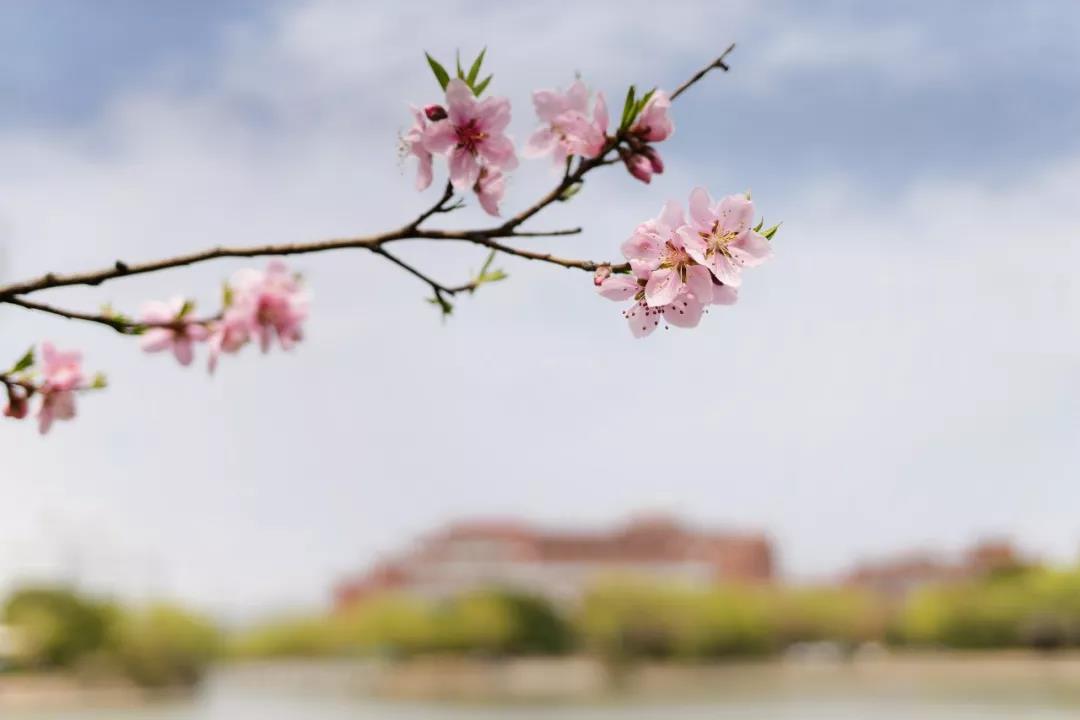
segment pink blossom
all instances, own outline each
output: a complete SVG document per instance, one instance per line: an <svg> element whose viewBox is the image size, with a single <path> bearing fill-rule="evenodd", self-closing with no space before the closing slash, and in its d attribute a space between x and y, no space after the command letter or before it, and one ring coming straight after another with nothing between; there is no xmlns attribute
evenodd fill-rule
<svg viewBox="0 0 1080 720"><path fill-rule="evenodd" d="M674 130L673 122L670 116L671 101L663 91L658 90L654 93L638 116L630 130L634 134L647 142L660 142L670 137Z"/></svg>
<svg viewBox="0 0 1080 720"><path fill-rule="evenodd" d="M488 214L496 217L500 215L498 206L501 201L505 191L505 177L501 171L488 166L482 166L479 177L474 187L479 203Z"/></svg>
<svg viewBox="0 0 1080 720"><path fill-rule="evenodd" d="M608 121L606 102L602 93L598 93L592 119L588 117L589 92L582 81L576 80L564 94L556 90L540 90L533 93L534 106L538 117L545 125L535 131L529 140L523 153L528 157L541 157L550 154L557 165L563 164L568 156L577 155L590 158L597 156L605 146Z"/></svg>
<svg viewBox="0 0 1080 720"><path fill-rule="evenodd" d="M690 224L678 230L686 251L693 259L709 268L716 279L725 285L736 287L741 283L741 268L759 265L771 256L772 250L767 239L752 229L754 210L752 202L744 195L730 195L714 204L707 191L699 187L692 191L689 202Z"/></svg>
<svg viewBox="0 0 1080 720"><path fill-rule="evenodd" d="M75 391L86 385L81 366L81 354L77 352L58 352L51 343L45 342L41 347L43 381L38 390L42 398L41 406L38 413L39 431L42 435L47 433L55 420L69 420L76 416Z"/></svg>
<svg viewBox="0 0 1080 720"><path fill-rule="evenodd" d="M416 157L418 161L417 175L415 183L417 191L421 191L430 186L433 178L432 155L425 146L424 141L427 124L425 113L411 107L414 116L415 122L412 128L406 133L402 139L405 148L405 152ZM431 106L424 111L430 116L432 107L439 106Z"/></svg>
<svg viewBox="0 0 1080 720"><path fill-rule="evenodd" d="M209 333L201 323L187 321L181 316L184 311L186 301L181 297L175 297L166 302L152 301L144 304L139 319L141 323L153 326L147 329L139 342L145 352L155 352L171 350L181 365L187 366L193 361L193 343L205 340Z"/></svg>
<svg viewBox="0 0 1080 720"><path fill-rule="evenodd" d="M632 274L614 274L603 280L597 291L604 297L617 301L633 300L631 306L623 312L632 334L636 337L643 337L652 333L662 320L679 327L694 327L699 323L704 310L704 303L685 287L670 303L659 306L653 306L648 303L646 297L646 290L651 273L647 265L636 261L631 261Z"/></svg>
<svg viewBox="0 0 1080 720"><path fill-rule="evenodd" d="M450 178L455 187L461 189L472 188L479 178L481 162L503 171L510 171L517 167L518 161L511 141L504 132L510 120L510 102L504 98L489 97L479 102L466 83L460 79L451 79L446 90L447 118L431 124L424 131L424 147L431 153L449 153Z"/></svg>
<svg viewBox="0 0 1080 720"><path fill-rule="evenodd" d="M231 307L224 312L222 319L212 325L208 342L209 357L208 368L212 374L215 370L221 353L235 353L250 340L249 317L243 308Z"/></svg>
<svg viewBox="0 0 1080 720"><path fill-rule="evenodd" d="M683 212L678 203L669 200L656 218L642 223L622 246L623 255L629 260L638 263L649 272L645 289L645 298L650 308L672 304L682 294L689 292L704 305L712 302L713 282L708 269L697 263L686 253L678 230L685 225Z"/></svg>
<svg viewBox="0 0 1080 720"><path fill-rule="evenodd" d="M228 313L230 320L226 331L232 333L231 340L223 336L220 340L219 350L228 351L241 338L241 327L257 339L263 352L267 352L275 335L283 349L289 349L302 339L302 324L307 316L308 299L297 278L292 275L281 260L272 260L264 271L250 269L242 270L235 274L231 286L234 294L233 303Z"/></svg>

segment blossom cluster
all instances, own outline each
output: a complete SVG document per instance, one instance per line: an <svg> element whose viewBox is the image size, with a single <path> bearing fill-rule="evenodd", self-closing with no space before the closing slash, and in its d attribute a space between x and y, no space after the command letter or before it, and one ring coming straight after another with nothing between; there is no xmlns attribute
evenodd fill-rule
<svg viewBox="0 0 1080 720"><path fill-rule="evenodd" d="M88 379L83 371L81 354L73 351L59 351L50 342L43 342L36 354L33 347L7 372L0 376L0 382L4 385L7 395L7 403L3 411L4 416L15 419L23 419L31 415L33 403L37 406L35 414L40 434L47 434L56 420L70 420L76 416L76 393L86 390L102 388L106 385L103 375Z"/></svg>
<svg viewBox="0 0 1080 720"><path fill-rule="evenodd" d="M479 98L492 78L477 80L484 53L480 54L467 74L458 64L458 77L453 77L429 55L428 60L445 93L445 103L410 108L415 122L402 138L403 151L417 159L416 189L422 191L433 183L435 155L446 157L450 183L459 191L473 191L482 209L496 217L506 188L506 174L519 166L513 141L505 134L511 118L510 101L502 97ZM579 78L565 91L547 89L534 91L531 98L541 126L531 135L522 152L528 158L550 156L558 167L576 156L587 159L598 158L614 148L632 176L648 184L653 174L664 172L663 160L652 144L666 140L674 131L669 99L663 91L653 90L639 98L631 86L624 107L615 142L609 132L609 111L603 92L598 92L590 113L590 91Z"/></svg>
<svg viewBox="0 0 1080 720"><path fill-rule="evenodd" d="M500 226L481 230L439 234L413 232L432 214L461 207L447 204L454 194L474 193L482 210L499 217L509 173L518 167L518 151L507 132L512 117L509 99L483 96L494 76L479 77L485 54L481 52L466 72L459 60L454 77L430 55L426 57L443 93L442 101L412 108L413 125L402 137L402 150L417 159L416 189L423 191L433 183L436 156L445 158L449 185L441 202L401 230L364 243L432 285L435 303L447 314L452 307L445 297L506 277L500 270L489 270L496 251L592 270L596 263L559 258L490 241L515 236L575 233L578 229L549 233L518 232L517 226L550 203L570 199L581 187L585 173L604 165L622 163L631 176L646 184L665 167L656 145L672 137L671 96L656 88L639 95L632 85L614 124L604 92L592 93L580 78L564 89L534 90L532 101L539 124L520 151L528 158L548 157L563 172L561 182L535 205ZM629 303L623 314L634 337L648 336L661 324L695 328L710 306L736 303L744 269L763 263L772 256L771 240L779 225L763 230L748 192L714 201L703 187L692 190L686 210L676 201L666 203L657 217L641 223L620 247L627 263L600 265L593 278L600 296ZM41 305L32 306L55 314L106 324L125 334L139 335L144 352L170 352L182 366L193 364L198 345L206 345L209 371L214 372L222 355L235 353L254 342L265 354L275 343L287 351L302 339L310 301L301 281L281 260L272 260L264 270L242 269L225 284L221 308L213 317L194 317L194 303L182 297L146 303L134 319L108 312L94 317ZM40 432L47 433L56 421L75 417L77 393L105 386L104 377L83 374L80 354L42 343L0 375L8 399L2 414L17 420L36 415ZM492 251L477 277L467 285L447 288L381 250L381 242L411 237L446 237L485 244ZM676 97L704 74L700 73L672 94ZM287 252L323 249L310 244ZM117 274L128 274L129 268L118 262ZM157 268L189 263L188 257ZM709 67L725 67L722 57Z"/></svg>
<svg viewBox="0 0 1080 720"><path fill-rule="evenodd" d="M679 202L667 202L657 217L640 224L623 244L621 250L629 265L630 273L612 273L611 266L602 266L596 273L594 281L600 294L613 301L633 301L623 314L634 337L648 336L662 321L681 327L696 327L710 304L730 305L736 302L743 269L758 265L771 257L772 250L769 242L777 227L761 232L762 223L753 226L754 207L749 195L730 195L714 203L705 188L693 189L689 199L688 219Z"/></svg>
<svg viewBox="0 0 1080 720"><path fill-rule="evenodd" d="M281 260L272 260L264 271L249 269L239 270L225 287L222 311L212 319L194 319L189 316L195 305L179 297L164 302L154 301L144 304L138 321L144 328L140 346L147 352L171 351L180 364L187 366L194 360L194 344L204 342L208 345L208 368L213 373L221 355L235 353L254 339L264 353L270 349L275 338L283 349L288 350L302 339L302 326L308 312L308 295L297 278Z"/></svg>

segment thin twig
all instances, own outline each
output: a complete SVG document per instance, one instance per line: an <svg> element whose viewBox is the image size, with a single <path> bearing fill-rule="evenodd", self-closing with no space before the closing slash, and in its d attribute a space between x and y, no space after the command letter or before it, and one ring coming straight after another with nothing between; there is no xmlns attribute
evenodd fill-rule
<svg viewBox="0 0 1080 720"><path fill-rule="evenodd" d="M704 67L688 80L678 87L670 96L671 101L675 99L684 92L701 79L712 70L717 68L727 72L729 68L725 61L726 57L736 48L733 42L723 53L709 64Z"/></svg>
<svg viewBox="0 0 1080 720"><path fill-rule="evenodd" d="M460 292L475 290L477 284L474 280L462 285L452 287L441 284L414 267L389 252L380 246L376 246L371 248L373 252L381 256L428 284L432 289L436 293L442 292L450 295L454 295Z"/></svg>
<svg viewBox="0 0 1080 720"><path fill-rule="evenodd" d="M123 334L129 334L137 324L121 319L99 314L92 314L69 310L19 297L11 297L4 302L28 309L58 316L71 320L77 320L101 324L109 327Z"/></svg>

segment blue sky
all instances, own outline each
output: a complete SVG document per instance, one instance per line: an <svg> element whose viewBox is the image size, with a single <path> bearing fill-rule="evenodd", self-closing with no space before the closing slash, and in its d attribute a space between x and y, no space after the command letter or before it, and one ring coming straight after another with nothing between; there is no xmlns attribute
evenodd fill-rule
<svg viewBox="0 0 1080 720"><path fill-rule="evenodd" d="M1076 286L1080 104L1080 13L1064 3L674 3L658 23L646 4L410 5L317 1L306 3L11 2L0 7L0 31L9 59L0 70L0 184L0 277L7 279L231 242L284 241L372 231L396 225L422 206L396 156L396 136L408 123L406 105L437 99L420 51L489 48L495 92L512 98L517 139L531 131L530 89L568 84L575 71L614 98L631 82L672 86L733 40L732 73L707 80L676 104L677 134L662 148L670 169L648 188L613 170L535 225L584 224L583 237L542 242L563 254L610 258L635 224L700 183L718 195L750 188L767 220L785 220L774 262L754 273L737 306L712 314L700 328L635 342L626 334L615 306L595 297L587 277L505 260L512 279L464 301L445 327L422 301L424 288L368 257L345 253L296 259L316 297L308 342L291 355L236 357L213 379L147 355L118 335L6 310L0 313L0 352L13 357L39 337L83 348L89 365L109 371L114 387L83 403L82 418L40 441L28 425L4 424L0 438L8 500L0 510L0 582L75 570L89 583L131 593L171 593L229 614L322 600L332 579L434 524L462 514L523 514L550 523L606 523L639 509L663 508L703 523L765 528L778 540L786 570L799 577L827 576L863 555L922 545L954 549L984 534L1010 534L1035 553L1071 561L1080 545L1077 504L1080 292ZM225 262L99 288L56 292L53 300L92 308L107 300L134 310L142 299L187 291L210 303L220 280L241 264ZM482 260L473 251L414 245L404 251L447 279L464 276ZM524 205L553 180L542 163L531 162L514 175L507 207ZM483 219L471 208L450 221L470 225Z"/></svg>

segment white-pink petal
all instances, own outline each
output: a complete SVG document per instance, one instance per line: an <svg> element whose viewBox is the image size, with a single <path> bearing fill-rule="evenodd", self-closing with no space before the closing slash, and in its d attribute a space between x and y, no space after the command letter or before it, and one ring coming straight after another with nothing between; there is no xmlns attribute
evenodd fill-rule
<svg viewBox="0 0 1080 720"><path fill-rule="evenodd" d="M640 286L635 277L625 274L613 274L608 277L598 286L597 291L601 296L611 300L622 301L632 298L639 290Z"/></svg>
<svg viewBox="0 0 1080 720"><path fill-rule="evenodd" d="M684 286L678 271L672 268L664 268L653 271L645 287L645 296L647 304L652 307L660 307L672 303L680 293Z"/></svg>

